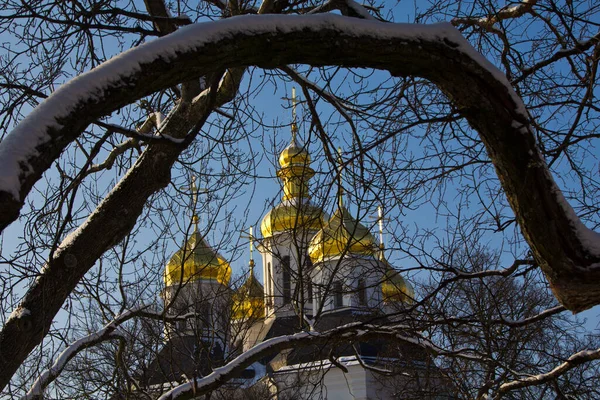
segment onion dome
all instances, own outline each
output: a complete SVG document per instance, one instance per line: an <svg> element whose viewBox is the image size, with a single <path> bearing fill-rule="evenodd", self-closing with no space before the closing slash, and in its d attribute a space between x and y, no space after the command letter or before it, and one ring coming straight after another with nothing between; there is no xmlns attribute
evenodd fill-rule
<svg viewBox="0 0 600 400"><path fill-rule="evenodd" d="M316 172L310 167L311 158L305 146L299 146L296 140L298 129L296 122L296 101L295 88L292 88L292 120L291 131L292 135L291 142L280 154L279 163L281 168L277 172L277 176L283 181L283 195L282 202L267 213L261 222L261 233L265 239L279 233L299 229L303 230L316 231L323 227L326 215L321 209L310 202L308 183Z"/></svg>
<svg viewBox="0 0 600 400"><path fill-rule="evenodd" d="M341 204L322 229L317 232L310 242L308 252L313 264L320 262L328 258L333 258L348 255L373 256L377 248L376 241L374 237L366 227L352 217L346 208Z"/></svg>
<svg viewBox="0 0 600 400"><path fill-rule="evenodd" d="M323 227L326 215L320 207L314 205L307 201L299 201L295 199L282 202L267 213L263 219L261 225L261 232L264 238L272 236L277 233L287 231L292 231L296 229L301 229L317 231Z"/></svg>
<svg viewBox="0 0 600 400"><path fill-rule="evenodd" d="M387 260L384 255L383 248L381 248L379 252L379 261L383 264L385 269L383 278L382 287L383 298L384 302L397 302L412 303L414 300L414 289Z"/></svg>
<svg viewBox="0 0 600 400"><path fill-rule="evenodd" d="M299 147L295 140L291 140L293 141L284 149L280 155L279 160L280 166L283 168L293 165L303 166L307 166L310 164L311 160L310 154L308 152L305 147Z"/></svg>
<svg viewBox="0 0 600 400"><path fill-rule="evenodd" d="M233 294L233 307L232 318L236 320L245 319L264 318L265 313L264 294L264 290L263 286L256 278L253 273L254 261L251 259L249 276L241 287Z"/></svg>
<svg viewBox="0 0 600 400"><path fill-rule="evenodd" d="M231 268L228 262L220 255L215 250L211 248L198 231L196 227L191 235L186 239L185 243L171 258L167 264L165 271L164 278L165 285L168 286L200 280L215 280L224 285L228 285L231 274Z"/></svg>
<svg viewBox="0 0 600 400"><path fill-rule="evenodd" d="M294 133L290 145L285 148L280 155L279 161L281 168L277 173L278 177L283 181L283 201L268 212L263 219L261 225L261 232L264 238L270 237L277 233L299 229L317 231L323 227L326 215L320 208L310 202L308 182L315 172L309 165L311 160L310 156L305 147L300 147L296 142ZM295 124L291 129L295 130Z"/></svg>

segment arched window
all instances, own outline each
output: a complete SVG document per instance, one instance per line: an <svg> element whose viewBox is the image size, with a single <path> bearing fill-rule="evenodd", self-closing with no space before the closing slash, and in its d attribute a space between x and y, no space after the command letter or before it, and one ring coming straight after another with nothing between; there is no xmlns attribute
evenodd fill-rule
<svg viewBox="0 0 600 400"><path fill-rule="evenodd" d="M270 296L272 296L272 281L271 264L269 261L267 264L267 283L266 281L267 294Z"/></svg>
<svg viewBox="0 0 600 400"><path fill-rule="evenodd" d="M367 304L366 295L366 289L365 280L361 278L361 279L358 280L357 290L357 294L358 300L359 305L365 305Z"/></svg>
<svg viewBox="0 0 600 400"><path fill-rule="evenodd" d="M285 255L282 259L282 263L281 268L282 266L283 292L283 304L289 304L291 301L291 285L290 262L290 257Z"/></svg>
<svg viewBox="0 0 600 400"><path fill-rule="evenodd" d="M338 308L343 306L343 290L342 283L339 281L335 281L334 283L333 281L333 286L334 308Z"/></svg>

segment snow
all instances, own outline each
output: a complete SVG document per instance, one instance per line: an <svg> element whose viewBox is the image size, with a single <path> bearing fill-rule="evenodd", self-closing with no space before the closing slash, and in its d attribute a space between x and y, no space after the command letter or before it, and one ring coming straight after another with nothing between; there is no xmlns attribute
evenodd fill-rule
<svg viewBox="0 0 600 400"><path fill-rule="evenodd" d="M545 318L546 316L550 316L556 313L561 312L565 310L564 306L560 305L545 310L533 316L518 320L515 320L510 318L502 317L502 322L509 325L515 325L522 326L536 320Z"/></svg>
<svg viewBox="0 0 600 400"><path fill-rule="evenodd" d="M359 4L353 0L346 0L346 3L348 6L350 8L363 18L367 20L374 20L374 18L368 11L364 6Z"/></svg>
<svg viewBox="0 0 600 400"><path fill-rule="evenodd" d="M567 360L550 371L549 372L535 375L529 375L525 378L509 382L503 383L499 388L499 393L505 393L511 390L532 385L553 379L578 365L583 361L587 361L600 359L600 347L599 349L591 350L588 349L580 351L570 356Z"/></svg>
<svg viewBox="0 0 600 400"><path fill-rule="evenodd" d="M82 348L96 341L104 336L109 328L105 327L104 329L79 339L67 347L57 358L51 367L43 372L36 380L26 395L21 398L21 400L26 400L35 398L42 395L44 389L52 378L57 376L63 369L68 361Z"/></svg>
<svg viewBox="0 0 600 400"><path fill-rule="evenodd" d="M119 337L123 335L119 330L118 326L125 321L131 318L137 312L149 307L148 305L144 305L125 311L118 315L101 329L77 340L69 345L66 349L62 351L56 359L51 367L43 372L35 381L30 389L25 396L21 397L21 400L27 400L37 398L43 394L44 389L64 368L69 360L71 360L80 350L89 346L100 340L107 338Z"/></svg>
<svg viewBox="0 0 600 400"><path fill-rule="evenodd" d="M224 366L216 369L206 377L194 380L174 388L160 397L159 400L175 399L181 395L190 391L193 387L200 388L213 383L229 373L241 364L251 359L262 351L281 343L290 342L308 337L314 334L307 332L301 332L293 335L278 337L270 339L258 344L242 354Z"/></svg>
<svg viewBox="0 0 600 400"><path fill-rule="evenodd" d="M186 26L171 34L129 50L65 84L46 99L13 130L0 144L0 190L10 193L15 199L20 200L21 185L19 175L33 173L28 160L38 155L37 147L52 140L47 130L63 128L58 120L65 117L84 102L95 99L101 101L106 90L114 86L123 86L123 79L140 70L140 65L160 59L168 61L180 53L194 49L200 49L205 45L239 34L291 33L306 30L336 29L354 36L365 36L381 39L444 40L459 44L460 50L467 54L496 77L513 97L519 113L527 117L525 107L510 85L504 74L478 53L458 31L448 23L425 25L386 23L373 20L362 20L331 14L304 16L276 15L248 15ZM355 4L355 8L362 8Z"/></svg>
<svg viewBox="0 0 600 400"><path fill-rule="evenodd" d="M18 319L31 315L31 311L30 310L19 305L15 310L11 313L6 322L7 322L12 319Z"/></svg>
<svg viewBox="0 0 600 400"><path fill-rule="evenodd" d="M360 355L360 359L356 356L345 356L336 358L336 362L346 367L358 366L357 365L369 364L369 369L375 370L384 373L389 373L390 371L370 365L378 363L391 362L397 363L402 361L395 358L387 358L364 356ZM310 370L328 370L337 366L329 360L317 360L315 361L284 366L277 370L277 373L287 373L287 372L303 370L305 371Z"/></svg>
<svg viewBox="0 0 600 400"><path fill-rule="evenodd" d="M587 251L593 256L600 259L600 234L588 228L584 225L576 214L574 210L564 197L563 193L558 187L552 178L548 173L548 179L550 179L553 186L553 192L558 202L563 209L573 229L579 240ZM600 268L600 262L585 266L578 266L581 268L587 270Z"/></svg>
<svg viewBox="0 0 600 400"><path fill-rule="evenodd" d="M258 359L271 349L294 348L295 342L302 343L312 338L319 340L334 338L341 340L347 339L360 340L362 336L373 334L389 335L397 340L413 344L428 349L434 354L452 354L452 356L481 361L486 359L473 353L468 349L461 349L450 352L445 351L423 336L414 337L406 336L400 333L408 327L404 325L383 326L369 325L359 322L352 322L325 332L301 332L293 335L277 337L259 343L224 366L216 369L210 374L203 378L197 378L174 388L161 396L158 400L173 400L192 391L201 392L211 385L226 377L235 370L246 365L250 366L254 359ZM300 366L304 368L325 367L331 367L332 363L326 359L309 363L282 367L279 371L285 372L289 369L296 369ZM350 365L354 365L359 362L351 358L341 358L337 360Z"/></svg>

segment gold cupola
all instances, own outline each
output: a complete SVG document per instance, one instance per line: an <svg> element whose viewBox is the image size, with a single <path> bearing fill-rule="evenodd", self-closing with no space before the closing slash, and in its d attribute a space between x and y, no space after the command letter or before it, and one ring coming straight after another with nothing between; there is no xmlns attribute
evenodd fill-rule
<svg viewBox="0 0 600 400"><path fill-rule="evenodd" d="M320 262L326 259L349 255L370 256L374 256L377 246L374 236L370 233L369 229L354 219L343 205L340 205L329 220L322 229L317 232L310 242L308 250L308 254L313 264Z"/></svg>
<svg viewBox="0 0 600 400"><path fill-rule="evenodd" d="M244 284L233 294L233 305L232 316L233 320L264 318L265 314L264 291L263 285L258 281L254 275L254 261L251 259L249 275Z"/></svg>
<svg viewBox="0 0 600 400"><path fill-rule="evenodd" d="M313 264L320 262L326 259L349 255L372 256L375 254L377 248L376 241L370 230L353 218L343 203L343 195L341 163L341 149L338 149L339 157L338 186L338 192L337 197L338 203L338 207L324 227L315 234L309 243L308 254Z"/></svg>
<svg viewBox="0 0 600 400"><path fill-rule="evenodd" d="M414 302L414 289L387 260L384 253L383 226L383 212L382 207L378 207L379 242L380 241L378 254L378 258L384 269L383 274L383 279L381 287L384 302L399 302L410 303Z"/></svg>
<svg viewBox="0 0 600 400"><path fill-rule="evenodd" d="M384 255L383 244L381 246L378 257L385 269L381 288L384 302L388 303L391 302L396 302L413 303L415 294L412 285L403 278L400 274L387 260Z"/></svg>
<svg viewBox="0 0 600 400"><path fill-rule="evenodd" d="M194 229L190 236L186 239L182 247L176 252L173 255L167 264L164 273L164 281L166 286L176 285L201 280L214 280L224 285L228 285L231 275L231 268L228 262L210 246L199 232L198 228L199 220L198 216L194 214L192 218ZM192 198L192 205L197 204L197 199L198 189L195 184L195 177L192 177L191 187L183 188L191 190Z"/></svg>
<svg viewBox="0 0 600 400"><path fill-rule="evenodd" d="M264 291L263 285L258 281L254 275L253 242L253 228L251 227L249 232L250 250L249 275L245 282L242 285L233 295L232 308L232 317L234 320L264 318L265 314Z"/></svg>
<svg viewBox="0 0 600 400"><path fill-rule="evenodd" d="M220 255L211 248L199 232L198 232L197 223L191 235L187 238L184 244L171 258L167 264L164 277L165 285L168 286L200 280L215 280L224 285L228 285L231 275L231 268L228 262ZM195 215L193 220L198 221Z"/></svg>
<svg viewBox="0 0 600 400"><path fill-rule="evenodd" d="M280 153L279 162L281 168L277 172L277 176L283 181L283 193L282 202L267 213L261 222L261 233L265 239L278 233L297 229L312 230L316 231L322 227L326 217L321 208L314 205L310 202L308 183L316 172L310 167L311 158L305 146L300 146L297 142L297 125L295 119L295 89L293 89L293 107L292 138L291 143Z"/></svg>

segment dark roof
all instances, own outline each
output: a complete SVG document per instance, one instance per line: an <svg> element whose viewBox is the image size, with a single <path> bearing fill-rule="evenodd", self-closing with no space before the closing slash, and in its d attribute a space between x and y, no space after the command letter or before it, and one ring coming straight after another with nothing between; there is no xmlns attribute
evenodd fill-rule
<svg viewBox="0 0 600 400"><path fill-rule="evenodd" d="M363 358L376 359L399 360L403 364L422 363L428 361L428 355L424 349L413 344L380 339L353 343L339 343L334 336L330 342L322 345L304 347L292 350L287 356L287 365L306 363L318 360L327 360L332 354L335 358L358 355ZM375 313L353 308L346 308L337 311L324 314L315 326L316 330L321 332L354 322L362 322L384 326L392 323L384 316Z"/></svg>
<svg viewBox="0 0 600 400"><path fill-rule="evenodd" d="M282 317L277 317L271 326L264 339L265 340L275 337L294 334L300 332L302 330L299 324L299 317L295 315L294 316Z"/></svg>
<svg viewBox="0 0 600 400"><path fill-rule="evenodd" d="M178 382L197 377L204 376L210 373L215 366L222 365L223 359L223 349L219 343L206 343L193 336L180 336L168 340L158 354L150 363L145 371L141 371L138 378L143 386L159 384L176 381Z"/></svg>

